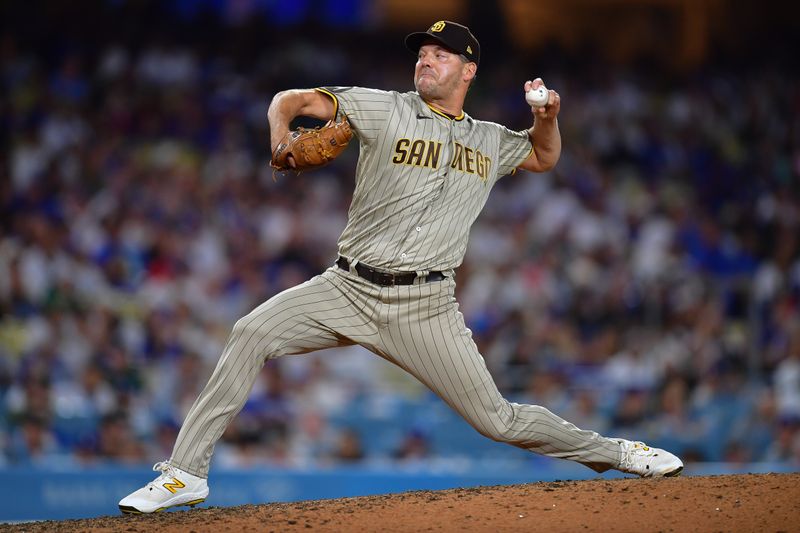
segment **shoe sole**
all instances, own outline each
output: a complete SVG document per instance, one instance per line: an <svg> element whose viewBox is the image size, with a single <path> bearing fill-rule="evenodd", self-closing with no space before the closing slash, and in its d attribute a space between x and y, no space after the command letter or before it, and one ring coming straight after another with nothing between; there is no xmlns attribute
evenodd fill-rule
<svg viewBox="0 0 800 533"><path fill-rule="evenodd" d="M683 466L680 467L670 472L664 474L664 477L679 477L683 470Z"/></svg>
<svg viewBox="0 0 800 533"><path fill-rule="evenodd" d="M161 512L167 509L176 507L187 506L194 508L194 506L205 501L206 498L202 498L194 500L188 502L176 504L169 506L162 507L150 512L142 511L131 506L126 506L120 505L119 507L120 511L124 514L145 514L156 513Z"/></svg>

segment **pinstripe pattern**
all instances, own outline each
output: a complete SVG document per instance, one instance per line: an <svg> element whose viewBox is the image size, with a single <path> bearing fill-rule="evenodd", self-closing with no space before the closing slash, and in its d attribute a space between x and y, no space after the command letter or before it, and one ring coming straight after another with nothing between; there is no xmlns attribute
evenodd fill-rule
<svg viewBox="0 0 800 533"><path fill-rule="evenodd" d="M460 266L466 250L469 230L485 203L492 187L500 177L510 173L530 155L532 148L527 131L515 132L494 123L476 120L466 114L453 120L430 108L415 92L401 93L354 87L329 87L318 89L336 100L337 112L347 116L360 142L360 150L355 189L346 227L339 240L339 253L377 267L399 271L446 271ZM399 139L441 141L441 153L438 168L391 163ZM478 149L490 162L490 169L485 177L450 166L457 153L456 143L465 148Z"/></svg>
<svg viewBox="0 0 800 533"><path fill-rule="evenodd" d="M215 444L230 421L241 409L264 362L281 355L300 354L319 349L358 343L396 364L420 380L485 436L548 456L574 460L600 472L616 466L619 460L619 444L594 432L581 430L542 407L509 403L499 392L465 325L454 296L455 284L452 277L440 282L391 287L380 287L333 267L320 276L274 297L237 322L211 379L189 412L174 447L171 464L195 475L206 477Z"/></svg>
<svg viewBox="0 0 800 533"><path fill-rule="evenodd" d="M215 444L232 418L241 410L266 359L282 355L299 354L326 348L351 344L338 330L364 331L369 324L360 319L355 312L347 313L346 308L354 306L340 300L325 277L319 275L305 283L276 295L236 323L211 378L190 410L179 433L170 462L188 472L205 477ZM366 306L370 302L359 302Z"/></svg>
<svg viewBox="0 0 800 533"><path fill-rule="evenodd" d="M442 281L381 288L335 266L303 284L276 295L237 322L209 382L192 407L180 431L170 461L176 467L206 478L214 446L231 419L240 411L265 361L283 355L300 354L330 347L359 344L403 368L427 386L485 436L541 454L577 461L599 472L619 466L620 445L591 431L581 430L542 407L509 403L499 392L458 310L452 271L461 263L466 249L469 229L484 205L493 184L527 158L532 148L526 132L513 132L496 124L474 120L465 114L452 119L427 106L416 93L399 93L357 88L319 88L334 99L338 111L347 115L360 141L360 153L348 223L339 241L340 254L350 259L351 269L359 262L396 271L444 271L451 275Z"/></svg>

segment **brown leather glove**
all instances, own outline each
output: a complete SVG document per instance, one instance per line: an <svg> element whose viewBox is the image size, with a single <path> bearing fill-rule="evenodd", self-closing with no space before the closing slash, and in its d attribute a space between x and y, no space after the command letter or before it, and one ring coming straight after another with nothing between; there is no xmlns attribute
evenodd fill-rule
<svg viewBox="0 0 800 533"><path fill-rule="evenodd" d="M276 147L272 155L271 165L274 169L282 171L293 170L298 172L318 168L328 164L342 153L353 136L353 132L347 119L343 117L340 122L329 121L321 127L311 129L301 128L287 133ZM293 169L289 164L288 159L289 155L293 158L295 165Z"/></svg>

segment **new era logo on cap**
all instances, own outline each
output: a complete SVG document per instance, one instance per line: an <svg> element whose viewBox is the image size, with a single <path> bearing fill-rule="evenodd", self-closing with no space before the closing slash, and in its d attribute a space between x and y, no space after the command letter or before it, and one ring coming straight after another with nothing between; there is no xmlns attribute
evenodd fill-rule
<svg viewBox="0 0 800 533"><path fill-rule="evenodd" d="M457 23L449 21L437 21L425 32L417 32L409 34L404 41L406 45L413 53L418 53L419 49L425 41L433 41L454 52L463 55L469 60L478 64L480 59L480 46L477 40L467 27Z"/></svg>

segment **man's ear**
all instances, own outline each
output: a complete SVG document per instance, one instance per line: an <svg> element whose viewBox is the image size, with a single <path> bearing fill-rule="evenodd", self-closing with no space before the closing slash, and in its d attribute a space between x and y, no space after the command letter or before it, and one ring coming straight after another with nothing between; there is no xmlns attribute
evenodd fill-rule
<svg viewBox="0 0 800 533"><path fill-rule="evenodd" d="M463 77L464 81L471 81L475 77L477 70L477 65L473 62L464 64Z"/></svg>

